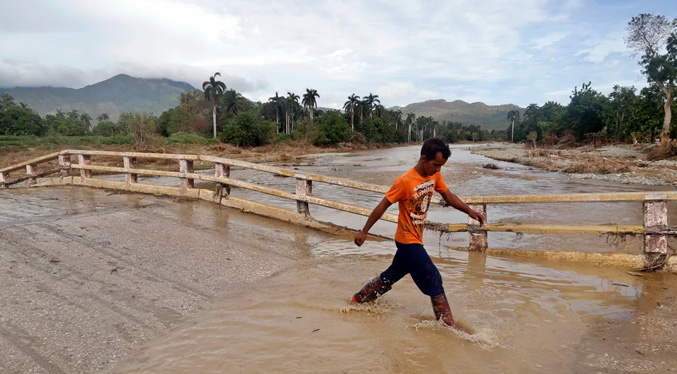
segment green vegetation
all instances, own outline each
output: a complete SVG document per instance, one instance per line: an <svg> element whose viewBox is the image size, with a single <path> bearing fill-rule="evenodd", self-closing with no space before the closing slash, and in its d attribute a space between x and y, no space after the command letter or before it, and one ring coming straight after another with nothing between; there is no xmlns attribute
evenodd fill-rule
<svg viewBox="0 0 677 374"><path fill-rule="evenodd" d="M649 82L658 87L665 97L663 108L663 122L661 130L661 148L667 150L669 146L672 107L677 79L677 18L671 21L661 15L641 14L629 21L628 28L629 35L626 39L627 46L642 54L640 64L643 68L643 73Z"/></svg>
<svg viewBox="0 0 677 374"><path fill-rule="evenodd" d="M260 146L270 143L275 132L275 124L271 122L262 119L257 110L252 110L237 114L234 118L228 120L224 132L221 133L220 138L223 142L230 143L240 146Z"/></svg>
<svg viewBox="0 0 677 374"><path fill-rule="evenodd" d="M24 147L62 142L72 144L82 141L93 143L128 144L133 142L136 148L143 149L158 143L179 144L210 144L219 140L239 146L253 146L294 141L306 144L325 145L349 142L358 143L390 143L419 142L431 137L441 137L450 143L462 141L522 141L552 143L608 140L630 142L653 142L658 136L666 148L670 137L676 135L671 114L676 105L673 99L677 74L677 20L669 20L662 16L642 14L629 21L626 43L641 55L640 64L650 85L638 91L633 87L616 86L607 97L594 89L591 82L574 87L568 105L548 101L541 106L534 103L523 110L513 105L490 107L481 103L448 102L441 100L415 104L402 108L384 108L376 94L348 96L342 111L321 109L317 104L321 96L316 89L307 88L302 97L292 92L282 97L277 92L264 103L250 101L218 80L218 72L203 83L203 90L182 91L178 98L179 104L164 111L157 117L148 113L122 113L114 120L106 113L98 113L95 121L89 113L73 109L69 112L58 110L43 117L24 103L17 103L8 93L0 96L0 147ZM457 110L455 116L443 117L452 106ZM123 76L126 82L135 78Z"/></svg>

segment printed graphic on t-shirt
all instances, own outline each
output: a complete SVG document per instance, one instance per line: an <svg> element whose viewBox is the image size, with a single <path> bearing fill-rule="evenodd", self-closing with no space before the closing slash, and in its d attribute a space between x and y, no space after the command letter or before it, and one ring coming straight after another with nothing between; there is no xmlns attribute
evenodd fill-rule
<svg viewBox="0 0 677 374"><path fill-rule="evenodd" d="M442 193L448 190L447 185L439 173L429 177L422 177L413 167L409 171L397 178L385 197L391 203L399 202L398 227L395 236L395 240L400 243L405 244L418 243L422 244L422 237L425 225L425 221L434 192Z"/></svg>
<svg viewBox="0 0 677 374"><path fill-rule="evenodd" d="M409 203L409 209L406 210L410 213L411 220L414 225L422 225L424 224L431 199L435 190L434 187L435 183L434 180L429 180L415 187L414 186L412 198Z"/></svg>

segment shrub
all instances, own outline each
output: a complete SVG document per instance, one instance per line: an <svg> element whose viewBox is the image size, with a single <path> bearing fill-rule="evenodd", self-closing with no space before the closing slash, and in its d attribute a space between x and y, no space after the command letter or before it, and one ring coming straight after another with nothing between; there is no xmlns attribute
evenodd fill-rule
<svg viewBox="0 0 677 374"><path fill-rule="evenodd" d="M343 116L337 111L333 111L324 115L316 133L316 136L313 143L316 145L334 144L349 141L351 134L351 128Z"/></svg>
<svg viewBox="0 0 677 374"><path fill-rule="evenodd" d="M276 144L281 144L289 142L292 140L292 136L289 134L279 133L275 135L274 142Z"/></svg>
<svg viewBox="0 0 677 374"><path fill-rule="evenodd" d="M352 133L350 138L350 142L357 144L365 144L367 141L365 137L362 133L356 131Z"/></svg>
<svg viewBox="0 0 677 374"><path fill-rule="evenodd" d="M109 121L101 121L93 128L92 132L94 135L107 136L125 135L127 129L123 129L121 125L117 123Z"/></svg>
<svg viewBox="0 0 677 374"><path fill-rule="evenodd" d="M144 113L135 113L137 114L132 114L127 122L127 126L134 139L135 149L145 149L153 140L157 134L156 129L156 120L152 115Z"/></svg>
<svg viewBox="0 0 677 374"><path fill-rule="evenodd" d="M263 120L257 110L251 110L237 114L233 119L228 120L223 132L219 135L220 141L233 144L237 146L258 146L270 143L274 135L276 127L275 123Z"/></svg>

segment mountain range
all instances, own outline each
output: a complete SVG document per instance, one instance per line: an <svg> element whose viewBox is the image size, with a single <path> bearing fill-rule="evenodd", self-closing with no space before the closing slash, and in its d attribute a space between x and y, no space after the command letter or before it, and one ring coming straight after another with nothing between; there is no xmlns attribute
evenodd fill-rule
<svg viewBox="0 0 677 374"><path fill-rule="evenodd" d="M461 100L456 100L451 102L441 99L409 104L404 107L397 106L390 109L401 110L405 119L408 113L414 113L417 117L422 116L429 116L438 121L449 121L460 122L466 125L474 124L479 125L484 129L493 130L493 129L500 130L506 129L509 125L507 118L507 113L512 110L519 110L521 115L525 110L514 104L497 105L493 106L480 102L468 103Z"/></svg>
<svg viewBox="0 0 677 374"><path fill-rule="evenodd" d="M16 102L22 102L34 109L41 115L53 114L59 109L66 113L74 109L82 113L87 113L96 119L100 114L107 113L112 121L116 121L122 112L151 112L157 115L179 104L180 93L196 90L191 84L165 79L152 79L136 78L122 73L104 81L77 89L58 87L28 87L0 88L0 94L6 92L13 96ZM413 113L417 116L429 116L439 121L451 121L460 122L466 125L472 124L479 125L485 129L504 129L508 127L507 113L511 110L516 109L523 113L524 109L511 104L492 106L480 102L470 103L459 100L449 102L442 99L414 103L401 107L397 106L390 109L402 111L404 118L409 113Z"/></svg>
<svg viewBox="0 0 677 374"><path fill-rule="evenodd" d="M124 74L120 74L104 81L77 89L58 87L20 87L0 89L0 93L8 93L13 96L16 102L23 102L31 108L36 110L40 115L53 114L59 109L65 112L75 109L82 113L88 113L94 118L103 113L107 113L112 121L116 121L122 112L151 112L158 116L166 110L179 105L179 97L181 93L195 89L191 84L165 79L150 79L136 78Z"/></svg>

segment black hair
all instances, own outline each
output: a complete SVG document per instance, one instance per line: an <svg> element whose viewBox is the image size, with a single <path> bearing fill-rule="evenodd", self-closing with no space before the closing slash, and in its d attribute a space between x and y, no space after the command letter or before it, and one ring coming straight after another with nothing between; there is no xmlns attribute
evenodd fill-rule
<svg viewBox="0 0 677 374"><path fill-rule="evenodd" d="M421 151L421 156L426 156L427 161L431 161L435 159L438 152L442 153L442 157L446 160L451 156L451 152L448 146L442 139L438 138L430 138L424 142Z"/></svg>

